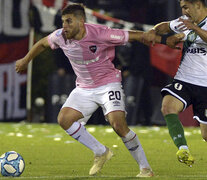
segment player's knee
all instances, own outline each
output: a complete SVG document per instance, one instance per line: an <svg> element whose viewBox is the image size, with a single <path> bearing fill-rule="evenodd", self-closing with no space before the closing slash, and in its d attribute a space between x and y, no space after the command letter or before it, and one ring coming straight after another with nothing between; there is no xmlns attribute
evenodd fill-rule
<svg viewBox="0 0 207 180"><path fill-rule="evenodd" d="M163 104L161 108L161 113L162 111L163 116L170 114L177 114L178 113L176 109L172 106L168 104Z"/></svg>
<svg viewBox="0 0 207 180"><path fill-rule="evenodd" d="M59 113L58 116L57 120L59 125L62 126L63 121L64 123L64 118L65 118L63 113Z"/></svg>
<svg viewBox="0 0 207 180"><path fill-rule="evenodd" d="M120 137L124 137L127 133L128 131L128 127L127 126L122 124L118 122L114 122L112 125L112 126L115 131Z"/></svg>
<svg viewBox="0 0 207 180"><path fill-rule="evenodd" d="M65 130L66 130L71 127L71 126L74 122L78 120L79 119L75 117L70 115L71 114L67 113L60 111L60 114L59 112L57 120L59 125Z"/></svg>
<svg viewBox="0 0 207 180"><path fill-rule="evenodd" d="M164 105L161 107L161 111L163 115L164 116L168 114L168 107Z"/></svg>
<svg viewBox="0 0 207 180"><path fill-rule="evenodd" d="M59 113L57 120L59 125L64 129L68 129L69 128L68 123L65 122L67 122L69 118L68 119L67 114L61 113Z"/></svg>

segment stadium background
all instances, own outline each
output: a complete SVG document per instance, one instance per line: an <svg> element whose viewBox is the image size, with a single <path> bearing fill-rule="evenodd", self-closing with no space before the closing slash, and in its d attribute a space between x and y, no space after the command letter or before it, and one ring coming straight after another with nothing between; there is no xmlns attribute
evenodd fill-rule
<svg viewBox="0 0 207 180"><path fill-rule="evenodd" d="M76 2L80 2L87 6L87 18L88 22L105 24L111 27L147 30L157 23L163 21L174 19L180 15L179 5L177 1L167 0L131 0L130 3L126 0L98 0L94 1L86 0L79 1L55 0L0 0L0 122L6 122L26 120L32 122L47 122L56 123L56 116L61 106L73 87L75 78L72 70L67 60L60 50L53 51L49 50L39 56L34 60L32 68L31 95L31 109L28 107L26 99L30 94L27 87L28 72L22 75L15 73L15 61L23 56L27 53L34 31L34 42L56 29L61 27L60 11L67 3ZM135 75L133 77L137 83L136 92L133 96L129 93L127 101L128 105L128 122L131 126L140 124L145 125L166 125L160 111L161 101L160 89L171 80L179 64L180 55L180 51L170 49L162 45L157 45L153 47L147 47L137 43L131 43L124 47L117 47L115 65L123 71L124 88L129 86L129 90L134 89L128 82L129 74ZM192 119L192 110L190 106L186 112L180 114L181 120L184 126L197 126L197 122ZM94 114L89 121L90 124L105 124L102 112L98 109ZM126 95L129 91L125 89ZM151 119L145 120L149 117Z"/></svg>

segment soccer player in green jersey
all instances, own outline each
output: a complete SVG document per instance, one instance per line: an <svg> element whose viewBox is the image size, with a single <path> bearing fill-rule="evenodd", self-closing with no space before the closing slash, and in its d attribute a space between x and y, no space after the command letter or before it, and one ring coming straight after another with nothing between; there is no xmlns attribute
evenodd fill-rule
<svg viewBox="0 0 207 180"><path fill-rule="evenodd" d="M169 22L162 22L156 25L149 31L145 33L145 39L154 43L156 35L163 35L174 32L175 33L183 33L184 37L183 40L184 42L181 63L175 76L172 83L168 85L161 90L163 97L162 106L161 110L168 127L169 133L178 149L176 154L179 161L186 164L191 167L194 162L194 159L189 150L185 137L183 128L178 116L178 113L186 109L189 105L193 106L194 119L196 119L200 124L201 133L204 140L207 141L207 55L206 57L207 49L207 0L179 0L183 16ZM164 42L168 35L162 37L162 41Z"/></svg>

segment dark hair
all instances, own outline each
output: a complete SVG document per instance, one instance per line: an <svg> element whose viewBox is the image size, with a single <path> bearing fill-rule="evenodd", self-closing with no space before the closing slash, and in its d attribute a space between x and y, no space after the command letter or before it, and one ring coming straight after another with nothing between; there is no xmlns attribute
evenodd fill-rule
<svg viewBox="0 0 207 180"><path fill-rule="evenodd" d="M203 4L203 5L207 6L207 0L183 0L185 1L189 1L187 2L193 3L197 1L201 1ZM180 2L182 0L177 0Z"/></svg>
<svg viewBox="0 0 207 180"><path fill-rule="evenodd" d="M85 20L86 20L86 16L85 11L83 4L75 3L67 6L63 9L61 14L63 15L61 16L68 14L72 14L77 17L81 17Z"/></svg>

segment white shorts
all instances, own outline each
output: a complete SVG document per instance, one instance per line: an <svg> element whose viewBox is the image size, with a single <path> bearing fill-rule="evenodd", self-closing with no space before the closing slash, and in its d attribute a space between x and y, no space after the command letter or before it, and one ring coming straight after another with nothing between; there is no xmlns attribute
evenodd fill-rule
<svg viewBox="0 0 207 180"><path fill-rule="evenodd" d="M86 124L88 120L100 105L101 106L104 114L105 115L113 111L117 111L117 110L121 111L125 111L125 96L122 87L121 83L112 83L102 86L93 89L76 87L70 94L66 101L61 108L68 107L72 108L82 113L84 117L84 118L79 121L82 122Z"/></svg>

